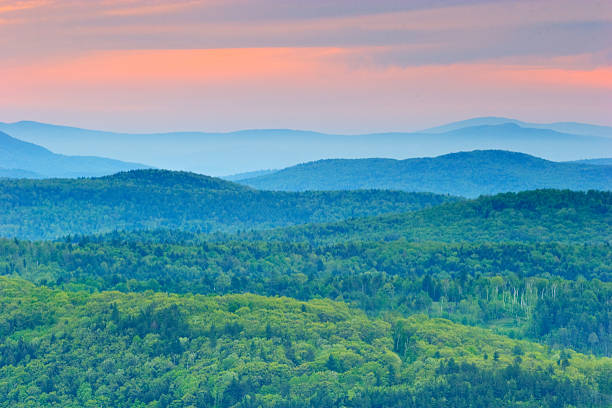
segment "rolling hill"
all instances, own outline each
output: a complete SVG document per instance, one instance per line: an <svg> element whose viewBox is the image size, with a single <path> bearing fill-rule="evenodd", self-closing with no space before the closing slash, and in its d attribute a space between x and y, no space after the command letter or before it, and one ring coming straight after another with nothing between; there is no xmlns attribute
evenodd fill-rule
<svg viewBox="0 0 612 408"><path fill-rule="evenodd" d="M572 350L557 350L529 341L511 339L480 328L468 327L442 319L429 319L422 315L388 321L372 318L341 303L321 299L303 302L288 298L240 294L224 296L198 296L161 293L75 292L39 287L19 279L0 277L0 335L0 377L1 407L88 406L159 406L294 407L471 407L476 400L481 407L541 406L608 407L612 390L608 376L612 360L577 353Z"/></svg>
<svg viewBox="0 0 612 408"><path fill-rule="evenodd" d="M144 165L92 156L67 156L54 153L41 146L19 140L12 137L0 131L0 177L29 178L60 177L87 177L107 175L122 171L149 167Z"/></svg>
<svg viewBox="0 0 612 408"><path fill-rule="evenodd" d="M612 166L599 166L576 163L559 163L537 158L526 154L493 150L455 153L433 158L426 158L399 160L389 159L342 159L324 160L302 164L271 173L236 181L258 189L288 191L327 190L386 189L409 191L425 191L469 197L474 197L485 194L546 188L585 190L593 189L608 190L612 189Z"/></svg>
<svg viewBox="0 0 612 408"><path fill-rule="evenodd" d="M409 211L450 201L456 201L456 198L428 193L413 193L386 191L326 192L291 193L259 191L221 179L190 173L159 170L136 170L99 178L30 180L0 179L0 236L31 238L55 238L69 234L87 234L117 230L169 228L206 232L275 227L313 222L323 222L384 213Z"/></svg>
<svg viewBox="0 0 612 408"><path fill-rule="evenodd" d="M450 203L410 213L385 215L347 220L334 223L306 225L254 233L245 237L278 241L305 241L313 243L324 243L348 241L388 241L400 239L411 241L470 242L544 242L548 241L593 243L612 242L612 192L591 191L587 192L575 192L567 190L535 190L517 193L506 193L493 196L483 196L473 200Z"/></svg>
<svg viewBox="0 0 612 408"><path fill-rule="evenodd" d="M129 161L146 163L159 168L186 170L209 175L222 176L271 168L285 168L300 163L329 158L362 158L377 157L401 159L412 157L431 157L454 152L481 149L496 149L518 151L555 161L567 161L602 157L602 152L612 151L612 138L566 133L553 130L524 127L514 123L477 124L436 133L418 132L403 132L350 135L329 134L286 129L250 130L225 133L184 132L146 134L134 134L105 132L31 122L0 123L0 130L26 141L48 147L54 151L74 155L99 155Z"/></svg>

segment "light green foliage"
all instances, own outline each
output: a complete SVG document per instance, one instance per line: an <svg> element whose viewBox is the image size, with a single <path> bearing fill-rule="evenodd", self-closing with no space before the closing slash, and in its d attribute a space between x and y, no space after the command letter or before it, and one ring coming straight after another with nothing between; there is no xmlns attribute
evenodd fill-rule
<svg viewBox="0 0 612 408"><path fill-rule="evenodd" d="M0 407L331 407L442 408L503 407L611 407L612 298L611 201L609 192L539 191L483 197L406 214L354 219L340 223L228 235L197 235L188 231L210 228L263 227L311 220L331 219L425 207L449 199L431 195L398 195L392 192L310 193L298 195L257 192L207 177L151 171L83 181L5 182L0 228L48 237L66 229L80 233L51 243L0 239L0 287ZM181 230L148 230L87 236L82 233L110 228L145 228L171 225Z"/></svg>
<svg viewBox="0 0 612 408"><path fill-rule="evenodd" d="M454 244L410 243L403 240L385 243L353 243L318 246L297 243L231 242L212 243L180 242L181 234L177 234L175 244L168 233L160 233L156 243L151 233L147 242L140 241L141 234L117 234L96 238L84 238L75 243L31 242L0 239L0 273L18 275L37 283L73 289L136 291L155 290L209 294L241 293L248 292L271 296L282 295L304 300L321 297L344 301L375 315L392 312L406 316L418 312L467 324L494 328L503 333L517 337L526 337L550 344L608 356L612 353L612 334L608 323L612 305L607 301L612 295L612 248L608 245L578 245L546 243L504 244Z"/></svg>
<svg viewBox="0 0 612 408"><path fill-rule="evenodd" d="M588 357L572 352L570 368L556 368L557 352L529 342L512 340L481 329L470 328L439 319L421 317L389 322L369 318L343 304L325 300L302 302L287 298L269 298L253 295L231 295L215 297L153 293L127 294L108 292L90 294L40 288L21 280L0 278L2 360L0 366L0 393L5 396L0 406L232 406L248 406L250 400L264 406L284 405L309 406L331 405L360 406L364 401L393 400L399 393L418 399L430 392L438 379L453 379L457 372L446 372L445 364L450 360L468 370L503 370L512 366L510 351L517 343L525 350L524 360L513 375L528 378L542 372L539 367L553 367L548 381L562 381L576 393L567 400L580 404L598 400L612 392L601 378L612 367L610 359ZM485 361L479 356L485 351L500 350L499 362ZM542 391L546 399L556 400L550 391ZM47 310L43 320L36 313L41 309Z"/></svg>

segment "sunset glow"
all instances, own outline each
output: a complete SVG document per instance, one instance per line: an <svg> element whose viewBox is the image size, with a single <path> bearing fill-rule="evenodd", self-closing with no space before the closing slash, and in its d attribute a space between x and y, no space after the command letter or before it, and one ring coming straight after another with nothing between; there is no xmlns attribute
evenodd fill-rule
<svg viewBox="0 0 612 408"><path fill-rule="evenodd" d="M410 130L470 116L497 115L549 121L577 120L608 124L612 104L612 46L612 7L609 2L527 1L436 2L437 8L416 0L401 6L391 1L352 3L338 0L304 5L300 2L252 1L105 1L0 1L0 48L4 58L0 70L0 108L4 122L31 119L110 129L136 131L197 129L204 130L291 127L340 132Z"/></svg>

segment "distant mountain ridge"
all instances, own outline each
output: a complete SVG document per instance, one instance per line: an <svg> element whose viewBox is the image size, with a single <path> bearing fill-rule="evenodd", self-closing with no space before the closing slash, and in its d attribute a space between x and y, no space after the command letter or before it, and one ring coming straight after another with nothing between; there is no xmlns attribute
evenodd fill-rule
<svg viewBox="0 0 612 408"><path fill-rule="evenodd" d="M35 179L44 178L43 176L37 173L25 170L19 169L10 169L0 168L0 178L28 178Z"/></svg>
<svg viewBox="0 0 612 408"><path fill-rule="evenodd" d="M424 158L400 160L375 158L371 159L339 159L315 161L287 168L270 174L237 181L243 184L259 189L287 191L330 190L383 189L410 191L424 191L468 197L505 192L549 188L580 190L612 190L612 166L552 162L522 153L494 150L485 150L449 154L432 158Z"/></svg>
<svg viewBox="0 0 612 408"><path fill-rule="evenodd" d="M321 159L378 157L401 159L412 157L428 157L463 151L491 149L517 151L555 161L565 161L598 158L605 152L612 151L612 137L603 137L607 128L588 125L573 126L581 135L557 131L570 128L556 125L551 129L535 124L543 128L529 127L523 122L504 119L489 120L485 118L454 125L450 128L417 132L388 132L354 135L329 134L289 129L265 129L230 132L181 132L137 134L96 131L32 122L0 123L0 130L20 139L41 145L61 154L106 156L126 161L146 163L159 168L190 171L217 176L222 176L273 168L285 168L297 164ZM589 135L586 131L594 131L598 136Z"/></svg>
<svg viewBox="0 0 612 408"><path fill-rule="evenodd" d="M0 177L27 178L68 177L86 177L107 175L121 171L150 167L144 165L99 157L91 156L67 156L54 153L41 146L16 139L3 132L0 132Z"/></svg>
<svg viewBox="0 0 612 408"><path fill-rule="evenodd" d="M514 124L524 128L546 129L564 133L587 136L608 137L612 137L612 126L595 125L575 122L557 122L544 124L540 123L526 122L514 119L501 117L479 117L451 123L423 130L422 133L441 133L474 126L492 126L506 124Z"/></svg>
<svg viewBox="0 0 612 408"><path fill-rule="evenodd" d="M572 161L571 163L578 163L582 164L599 165L612 166L612 158L599 158L597 159L589 159Z"/></svg>
<svg viewBox="0 0 612 408"><path fill-rule="evenodd" d="M223 179L230 181L236 181L263 176L269 175L275 173L279 171L278 169L264 169L266 170L261 170L249 172L241 173L234 174L221 177Z"/></svg>

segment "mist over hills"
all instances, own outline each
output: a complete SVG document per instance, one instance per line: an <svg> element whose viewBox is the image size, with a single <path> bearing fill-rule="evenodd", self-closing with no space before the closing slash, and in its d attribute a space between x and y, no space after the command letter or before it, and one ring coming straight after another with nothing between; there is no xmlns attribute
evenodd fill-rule
<svg viewBox="0 0 612 408"><path fill-rule="evenodd" d="M0 129L19 139L44 146L54 151L74 155L100 155L126 161L146 163L155 167L190 171L218 176L276 168L283 168L310 161L332 158L360 158L379 157L400 159L432 156L477 149L496 149L518 151L555 161L564 161L600 158L603 152L612 151L612 137L605 137L608 128L581 124L563 125L536 125L543 128L523 127L534 125L497 119L454 124L450 128L417 132L397 132L355 135L343 135L284 129L251 130L223 133L183 132L145 134L130 134L90 130L32 122L0 123ZM558 130L575 130L581 134L559 132Z"/></svg>
<svg viewBox="0 0 612 408"><path fill-rule="evenodd" d="M279 169L264 169L266 170L261 170L234 174L221 177L223 179L230 181L238 182L244 180L270 175L280 171Z"/></svg>
<svg viewBox="0 0 612 408"><path fill-rule="evenodd" d="M276 172L236 181L258 189L287 191L328 190L387 189L409 191L425 191L469 197L474 197L485 194L546 188L553 188L579 190L612 190L612 166L554 162L521 153L495 150L479 150L475 151L455 153L431 158L423 158L400 160L375 158L369 159L339 159L315 161L291 167Z"/></svg>
<svg viewBox="0 0 612 408"><path fill-rule="evenodd" d="M0 131L0 177L23 178L68 177L86 177L107 175L122 171L140 168L149 168L144 165L99 157L91 156L69 156L56 154L41 146L16 139Z"/></svg>
<svg viewBox="0 0 612 408"><path fill-rule="evenodd" d="M604 137L612 137L612 127L573 122L557 122L544 124L540 123L526 122L514 119L501 117L479 117L455 122L423 130L421 133L441 133L473 126L486 126L506 124L514 124L524 128L548 129L563 133L568 133L578 135Z"/></svg>
<svg viewBox="0 0 612 408"><path fill-rule="evenodd" d="M597 159L589 159L573 161L575 163L587 164L594 165L603 165L608 166L612 165L612 158L601 158Z"/></svg>
<svg viewBox="0 0 612 408"><path fill-rule="evenodd" d="M25 170L19 169L8 169L0 168L0 178L32 178L30 179L44 178L43 176L37 173Z"/></svg>

